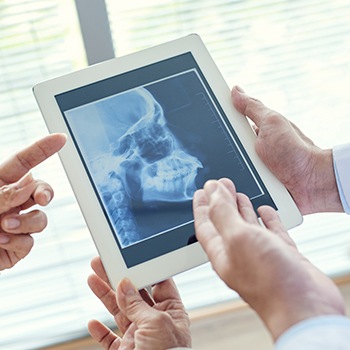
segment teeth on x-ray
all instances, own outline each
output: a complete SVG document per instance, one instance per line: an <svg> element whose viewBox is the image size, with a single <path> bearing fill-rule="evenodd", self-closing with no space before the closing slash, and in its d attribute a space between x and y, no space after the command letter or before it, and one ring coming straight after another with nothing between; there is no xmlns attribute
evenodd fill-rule
<svg viewBox="0 0 350 350"><path fill-rule="evenodd" d="M165 158L156 163L150 164L143 169L142 174L144 187L150 189L144 194L143 199L145 202L154 200L171 201L176 202L191 199L196 188L194 180L197 174L197 168L201 167L201 163L196 158L188 159L188 154L180 150L175 150L172 157Z"/></svg>

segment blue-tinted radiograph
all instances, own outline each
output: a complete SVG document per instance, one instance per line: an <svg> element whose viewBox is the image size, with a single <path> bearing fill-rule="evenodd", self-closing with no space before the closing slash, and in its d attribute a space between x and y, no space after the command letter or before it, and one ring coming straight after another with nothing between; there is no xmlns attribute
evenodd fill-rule
<svg viewBox="0 0 350 350"><path fill-rule="evenodd" d="M123 248L144 238L140 232L134 213L142 206L150 207L159 202L167 202L171 203L191 201L196 188L195 179L199 168L203 167L199 159L188 152L167 126L167 122L162 107L148 90L141 87L93 103L75 110L68 111L70 122L85 158L88 162L89 168L107 211L114 226L120 243ZM93 125L93 129L87 130L86 125ZM81 128L83 121L85 126Z"/></svg>

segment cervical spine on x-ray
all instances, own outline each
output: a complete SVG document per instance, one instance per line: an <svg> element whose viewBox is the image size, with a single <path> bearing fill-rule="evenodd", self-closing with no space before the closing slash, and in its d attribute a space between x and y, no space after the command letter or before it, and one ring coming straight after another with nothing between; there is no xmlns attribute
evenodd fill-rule
<svg viewBox="0 0 350 350"><path fill-rule="evenodd" d="M202 168L202 164L198 159L187 152L167 126L162 107L148 90L144 88L138 88L112 97L108 103L108 112L101 116L103 123L110 130L106 131L112 147L111 154L99 157L93 161L95 172L100 173L99 178L109 179L102 183L100 187L104 201L118 233L119 239L122 245L126 246L140 239L133 216L129 208L130 199L146 203L165 202L181 202L191 200L196 189L195 180L198 169ZM117 124L117 128L112 126Z"/></svg>

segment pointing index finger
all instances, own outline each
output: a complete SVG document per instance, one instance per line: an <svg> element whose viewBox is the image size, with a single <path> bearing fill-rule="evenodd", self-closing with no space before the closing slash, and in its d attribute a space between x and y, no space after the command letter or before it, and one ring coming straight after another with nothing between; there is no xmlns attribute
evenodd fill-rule
<svg viewBox="0 0 350 350"><path fill-rule="evenodd" d="M63 134L51 134L39 140L10 157L0 165L0 185L12 183L17 181L25 175L28 171L36 166L60 150L64 145L66 141L66 136Z"/></svg>

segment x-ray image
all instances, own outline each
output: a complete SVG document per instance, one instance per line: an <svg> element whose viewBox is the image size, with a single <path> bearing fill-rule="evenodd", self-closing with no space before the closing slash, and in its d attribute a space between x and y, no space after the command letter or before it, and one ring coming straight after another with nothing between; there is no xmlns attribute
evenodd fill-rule
<svg viewBox="0 0 350 350"><path fill-rule="evenodd" d="M139 87L83 107L66 112L88 166L117 234L120 244L124 247L154 235L163 233L177 225L188 223L192 218L188 210L194 193L197 188L195 181L198 171L203 165L196 155L192 154L178 139L168 126L162 106L147 88ZM159 220L160 214L155 224L153 216L162 212L166 212L166 221Z"/></svg>
<svg viewBox="0 0 350 350"><path fill-rule="evenodd" d="M58 100L69 129L113 233L121 249L127 265L132 266L195 242L193 221L192 200L195 191L203 186L208 179L227 177L233 180L238 191L248 194L255 208L262 204L274 205L225 116L196 68L181 70L182 65L194 65L192 56L185 55L174 59L176 64L166 61L160 66L148 67L87 86L59 96ZM168 69L179 69L178 73L166 75Z"/></svg>

